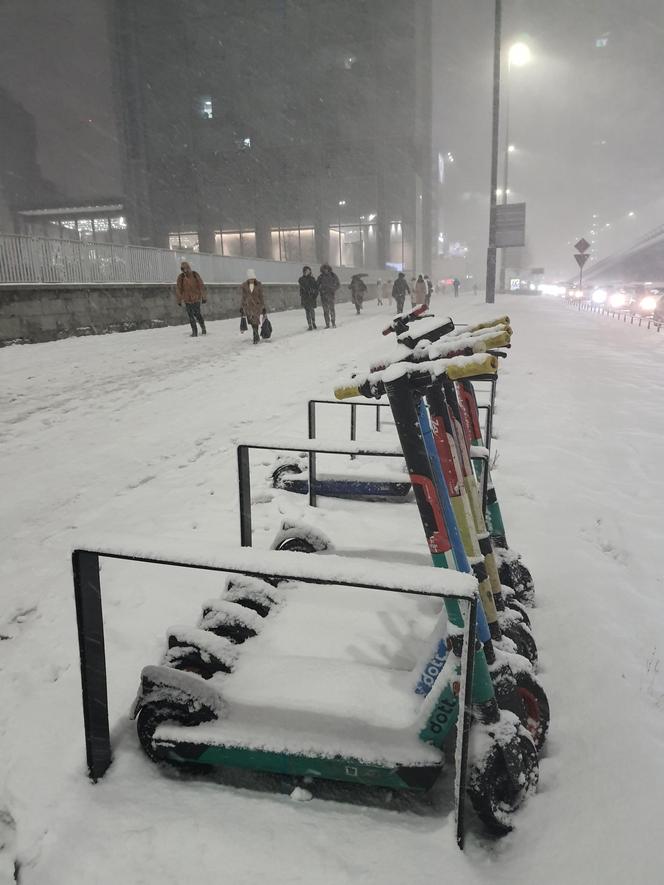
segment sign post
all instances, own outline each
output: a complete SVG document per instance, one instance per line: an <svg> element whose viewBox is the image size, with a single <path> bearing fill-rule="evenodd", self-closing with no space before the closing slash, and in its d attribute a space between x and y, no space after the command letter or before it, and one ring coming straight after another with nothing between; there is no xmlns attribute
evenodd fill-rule
<svg viewBox="0 0 664 885"><path fill-rule="evenodd" d="M590 243L582 237L575 245L574 247L577 251L574 256L579 268L579 289L582 289L583 268L589 257L588 251L590 248Z"/></svg>

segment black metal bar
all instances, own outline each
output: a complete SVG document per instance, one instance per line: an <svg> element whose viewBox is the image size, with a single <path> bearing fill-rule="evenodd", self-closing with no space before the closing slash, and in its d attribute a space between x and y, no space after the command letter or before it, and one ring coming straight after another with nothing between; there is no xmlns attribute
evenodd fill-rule
<svg viewBox="0 0 664 885"><path fill-rule="evenodd" d="M381 419L380 408L381 404L377 402L376 407L376 430L377 432L381 432Z"/></svg>
<svg viewBox="0 0 664 885"><path fill-rule="evenodd" d="M357 412L356 403L351 403L350 424L350 437L351 441L356 441L357 435ZM350 459L355 461L355 456L351 454Z"/></svg>
<svg viewBox="0 0 664 885"><path fill-rule="evenodd" d="M309 503L311 507L317 507L317 496L315 492L316 476L316 453L310 449L308 454L309 468Z"/></svg>
<svg viewBox="0 0 664 885"><path fill-rule="evenodd" d="M264 570L239 567L213 565L129 554L113 553L109 551L84 551L80 550L76 553L90 553L96 557L149 564L171 566L221 573L238 574L266 579L277 576L280 580L289 581L300 581L305 583L364 588L417 596L430 596L438 598L447 598L468 601L468 596L450 593L440 593L408 589L401 587L387 587L381 584L352 580L310 577L288 572L281 572L277 575L272 571L268 572Z"/></svg>
<svg viewBox="0 0 664 885"><path fill-rule="evenodd" d="M239 502L240 524L240 543L242 547L252 547L252 541L251 487L249 453L249 447L245 445L239 445L237 449L238 467Z"/></svg>
<svg viewBox="0 0 664 885"><path fill-rule="evenodd" d="M486 409L487 415L484 429L483 440L486 448L490 451L492 436L492 409L490 405L477 405L478 412Z"/></svg>
<svg viewBox="0 0 664 885"><path fill-rule="evenodd" d="M102 777L112 761L108 715L108 701L99 562L98 553L83 551L73 551L72 562L78 634L87 765L90 778L94 781Z"/></svg>
<svg viewBox="0 0 664 885"><path fill-rule="evenodd" d="M316 439L316 400L308 400L308 439Z"/></svg>
<svg viewBox="0 0 664 885"><path fill-rule="evenodd" d="M459 711L456 729L461 730L461 751L458 757L459 761L459 768L457 774L456 818L457 824L456 840L459 847L463 851L465 836L465 802L470 736L472 721L472 698L473 670L476 640L476 623L477 599L475 596L470 602L466 625L467 633L464 643L465 669L465 682L463 686L463 696L459 695Z"/></svg>

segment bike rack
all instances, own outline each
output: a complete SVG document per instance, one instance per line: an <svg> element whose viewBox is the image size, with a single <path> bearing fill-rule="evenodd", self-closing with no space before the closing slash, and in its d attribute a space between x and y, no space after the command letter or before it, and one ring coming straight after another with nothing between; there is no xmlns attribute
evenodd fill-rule
<svg viewBox="0 0 664 885"><path fill-rule="evenodd" d="M310 574L300 565L295 574L289 567L297 554L273 553L280 560L267 571L257 563L265 562L265 552L259 558L244 551L219 554L215 561L197 562L190 559L181 559L106 550L75 549L72 554L72 564L80 662L86 756L89 778L95 783L103 778L113 759L108 710L107 665L104 637L104 625L100 560L104 558L233 574L243 574L264 579L277 578L313 584L353 587L405 594L457 600L468 607L465 613L463 641L463 654L460 678L459 709L455 758L457 762L454 785L457 845L463 850L465 831L464 804L472 711L473 660L476 641L475 627L477 608L477 594L471 597L443 592L424 591L414 586L391 586L389 581L371 582L321 574L321 559L301 554L312 562Z"/></svg>
<svg viewBox="0 0 664 885"><path fill-rule="evenodd" d="M313 507L317 506L317 495L315 491L316 471L316 455L321 454L346 454L351 456L378 456L403 458L403 452L399 446L370 447L356 443L324 443L312 439L299 443L245 443L237 445L239 503L240 521L240 542L242 547L252 547L251 478L251 470L249 458L249 450L256 449L279 451L304 452L308 454L309 468L309 504Z"/></svg>

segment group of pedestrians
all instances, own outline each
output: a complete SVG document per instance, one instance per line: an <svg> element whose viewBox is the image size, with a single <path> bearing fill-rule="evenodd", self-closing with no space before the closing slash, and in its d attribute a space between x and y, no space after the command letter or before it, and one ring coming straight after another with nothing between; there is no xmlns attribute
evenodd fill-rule
<svg viewBox="0 0 664 885"><path fill-rule="evenodd" d="M317 329L315 312L319 295L326 328L336 328L336 314L335 309L336 293L340 287L340 280L329 264L325 263L320 268L320 275L316 278L313 274L311 267L305 264L303 271L298 281L300 293L301 304L305 311L309 331Z"/></svg>
<svg viewBox="0 0 664 885"><path fill-rule="evenodd" d="M315 277L310 266L305 265L298 281L301 304L305 311L308 330L316 330L316 307L319 296L326 328L336 328L335 300L341 284L337 275L328 262L320 266L320 274ZM410 286L404 272L399 272L394 282L378 280L376 284L377 303L381 305L394 300L398 313L403 313L406 297L410 296L412 306L424 305L429 306L434 287L428 275L420 274L416 277L412 277ZM185 307L192 330L191 337L197 337L199 325L202 334L206 335L206 328L200 306L207 301L207 293L202 279L187 261L183 261L176 285L177 302ZM254 269L247 271L247 278L240 287L242 324L244 328L251 325L254 345L261 341L261 329L266 320L267 314L262 283L257 279ZM361 313L368 288L363 279L367 274L359 273L353 275L348 285L357 314ZM458 279L454 279L453 284L456 297L460 286Z"/></svg>

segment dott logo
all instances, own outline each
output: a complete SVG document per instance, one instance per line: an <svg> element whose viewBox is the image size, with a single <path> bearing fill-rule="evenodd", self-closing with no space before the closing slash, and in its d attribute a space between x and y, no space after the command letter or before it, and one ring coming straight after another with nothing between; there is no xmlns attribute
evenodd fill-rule
<svg viewBox="0 0 664 885"><path fill-rule="evenodd" d="M443 726L448 723L450 715L456 708L456 702L442 698L437 706L428 723L428 727L433 734L438 734L443 730Z"/></svg>

